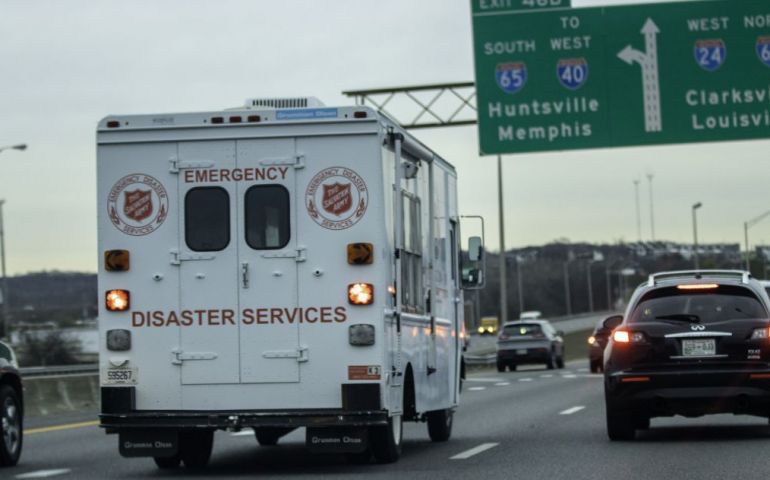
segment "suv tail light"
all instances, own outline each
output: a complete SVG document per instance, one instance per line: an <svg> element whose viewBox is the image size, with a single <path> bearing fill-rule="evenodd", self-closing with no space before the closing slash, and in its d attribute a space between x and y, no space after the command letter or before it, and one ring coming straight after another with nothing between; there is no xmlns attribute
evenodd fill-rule
<svg viewBox="0 0 770 480"><path fill-rule="evenodd" d="M766 340L766 339L770 338L770 328L766 327L762 327L764 328L759 328L755 329L752 333L751 339L753 340L758 339Z"/></svg>
<svg viewBox="0 0 770 480"><path fill-rule="evenodd" d="M626 330L617 330L613 332L613 338L614 342L619 343L633 343L637 344L642 343L646 343L646 337L644 333L640 332L630 332Z"/></svg>

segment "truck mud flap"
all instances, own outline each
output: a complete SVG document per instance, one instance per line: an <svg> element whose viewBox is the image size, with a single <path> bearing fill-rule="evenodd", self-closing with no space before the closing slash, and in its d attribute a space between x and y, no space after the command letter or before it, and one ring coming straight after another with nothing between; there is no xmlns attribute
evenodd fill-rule
<svg viewBox="0 0 770 480"><path fill-rule="evenodd" d="M177 430L161 429L153 430L133 429L121 430L119 436L119 453L124 457L170 457L177 454L179 445L179 438Z"/></svg>
<svg viewBox="0 0 770 480"><path fill-rule="evenodd" d="M368 446L368 429L360 427L336 427L318 428L308 427L306 430L306 444L308 449L313 453L360 453L366 450Z"/></svg>

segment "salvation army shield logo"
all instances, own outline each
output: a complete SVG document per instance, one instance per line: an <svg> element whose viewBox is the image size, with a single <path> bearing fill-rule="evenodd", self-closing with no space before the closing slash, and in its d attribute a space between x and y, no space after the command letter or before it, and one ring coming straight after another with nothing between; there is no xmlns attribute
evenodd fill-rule
<svg viewBox="0 0 770 480"><path fill-rule="evenodd" d="M694 47L694 54L696 62L702 69L711 72L718 70L723 65L726 60L726 46L724 41L720 39L712 39L708 40L697 40Z"/></svg>
<svg viewBox="0 0 770 480"><path fill-rule="evenodd" d="M761 36L757 38L756 48L757 54L760 61L767 66L770 67L770 36Z"/></svg>
<svg viewBox="0 0 770 480"><path fill-rule="evenodd" d="M524 62L512 62L514 63L497 64L495 73L497 84L505 93L514 94L522 90L526 83L528 78L528 73L526 65Z"/></svg>
<svg viewBox="0 0 770 480"><path fill-rule="evenodd" d="M336 183L329 185L323 185L323 195L322 206L325 211L334 215L340 215L348 211L352 206L352 197L351 190L352 184L348 183L347 184Z"/></svg>
<svg viewBox="0 0 770 480"><path fill-rule="evenodd" d="M587 61L583 58L578 58L574 59L560 59L557 64L557 76L561 84L565 87L571 90L577 90L585 84L588 78L588 73L589 71Z"/></svg>
<svg viewBox="0 0 770 480"><path fill-rule="evenodd" d="M108 216L115 227L125 234L133 236L142 236L151 233L161 226L168 215L169 202L166 188L155 178L145 174L138 173L124 176L111 188L108 197Z"/></svg>
<svg viewBox="0 0 770 480"><path fill-rule="evenodd" d="M152 192L151 190L144 190L139 189L131 191L124 191L124 206L123 210L126 217L135 221L139 222L145 219L151 215L153 211Z"/></svg>
<svg viewBox="0 0 770 480"><path fill-rule="evenodd" d="M305 195L305 203L308 214L316 223L324 228L332 230L343 230L351 227L363 218L368 206L368 190L362 177L352 170L345 167L332 167L323 170L314 176L309 183Z"/></svg>

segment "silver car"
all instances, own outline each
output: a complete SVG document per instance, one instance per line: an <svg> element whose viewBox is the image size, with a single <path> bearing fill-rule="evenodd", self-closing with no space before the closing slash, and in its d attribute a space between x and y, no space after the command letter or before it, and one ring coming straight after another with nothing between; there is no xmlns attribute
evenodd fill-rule
<svg viewBox="0 0 770 480"><path fill-rule="evenodd" d="M497 340L497 371L504 372L507 366L511 371L515 371L518 365L531 364L545 364L548 369L563 368L565 355L563 338L563 332L555 330L548 320L519 320L521 321L508 322L503 325Z"/></svg>

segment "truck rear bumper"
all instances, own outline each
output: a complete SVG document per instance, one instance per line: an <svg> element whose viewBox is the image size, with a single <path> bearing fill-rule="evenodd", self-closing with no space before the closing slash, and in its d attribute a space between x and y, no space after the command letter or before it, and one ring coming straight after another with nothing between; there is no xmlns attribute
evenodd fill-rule
<svg viewBox="0 0 770 480"><path fill-rule="evenodd" d="M353 411L338 409L321 409L315 410L277 411L272 410L238 411L138 411L127 413L100 413L100 426L110 431L125 429L184 429L191 428L224 429L256 427L271 427L294 428L302 427L361 426L383 426L388 424L388 412L383 410L373 411Z"/></svg>

